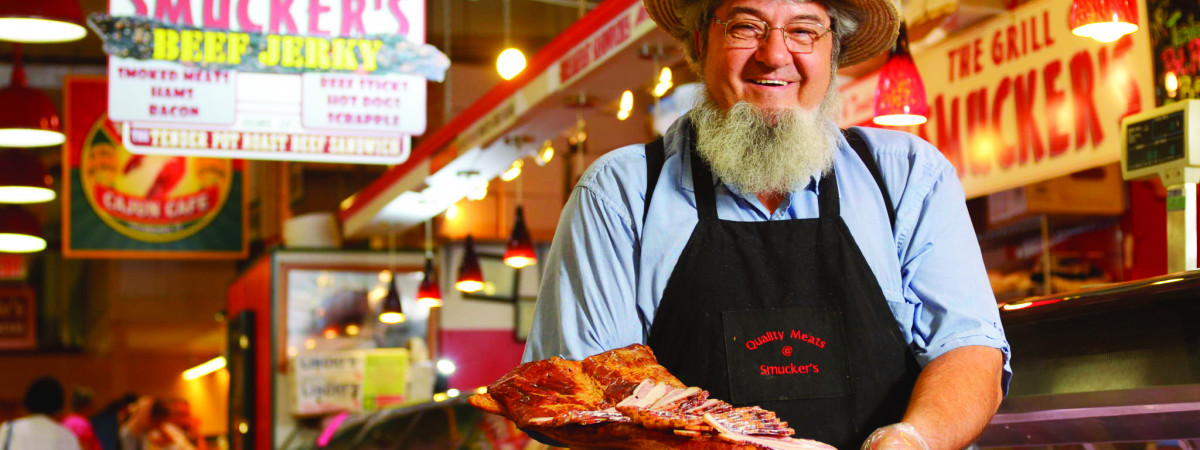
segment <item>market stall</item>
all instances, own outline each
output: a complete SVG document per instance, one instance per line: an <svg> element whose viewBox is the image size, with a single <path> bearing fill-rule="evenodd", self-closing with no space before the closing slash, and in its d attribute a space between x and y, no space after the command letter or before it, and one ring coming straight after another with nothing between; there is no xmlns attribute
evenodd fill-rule
<svg viewBox="0 0 1200 450"><path fill-rule="evenodd" d="M952 28L957 33L913 44L916 62L928 92L929 122L906 129L934 143L955 166L964 185L1012 347L1015 376L1008 399L979 443L988 446L1053 445L1122 441L1197 439L1185 424L1195 422L1197 385L1195 337L1184 325L1195 321L1197 311L1181 301L1191 293L1190 276L1166 275L1162 183L1121 178L1121 119L1177 97L1158 95L1163 88L1154 53L1161 47L1152 14L1141 4L1141 30L1109 44L1078 37L1067 26L1070 0L1040 0L1019 4L972 27ZM346 201L340 214L347 236L372 234L388 224L405 227L438 215L467 196L475 179L491 179L542 148L543 139L557 143L585 132L593 149L603 151L651 139L656 114L666 114L669 94L653 108L635 107L642 124L613 120L622 89L633 89L641 98L661 81L654 76L664 67L679 67L678 55L668 50L671 42L646 19L638 1L609 0L536 56L528 69L512 81L502 83L414 149L413 157ZM842 86L845 125L867 125L872 117L878 74L866 73ZM1078 290L1115 282L1126 283L1079 294ZM1150 375L1171 366L1170 375ZM1120 327L1120 333L1097 331Z"/></svg>

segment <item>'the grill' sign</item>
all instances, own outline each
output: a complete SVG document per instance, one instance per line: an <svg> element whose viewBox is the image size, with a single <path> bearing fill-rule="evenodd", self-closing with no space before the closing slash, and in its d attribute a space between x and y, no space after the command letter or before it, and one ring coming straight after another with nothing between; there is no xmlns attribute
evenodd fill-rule
<svg viewBox="0 0 1200 450"><path fill-rule="evenodd" d="M301 1L253 0L109 0L109 15L93 15L88 23L104 40L109 57L109 117L122 124L123 145L133 153L207 156L211 157L397 164L409 158L409 137L425 132L426 80L442 81L450 60L425 42L425 2L420 0L319 0Z"/></svg>

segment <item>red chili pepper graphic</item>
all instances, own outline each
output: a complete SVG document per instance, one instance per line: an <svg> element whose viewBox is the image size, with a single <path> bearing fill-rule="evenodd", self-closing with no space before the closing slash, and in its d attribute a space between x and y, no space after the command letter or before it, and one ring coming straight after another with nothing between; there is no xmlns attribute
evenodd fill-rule
<svg viewBox="0 0 1200 450"><path fill-rule="evenodd" d="M136 155L131 155L131 158L127 162L124 167L122 173L128 175L132 171L139 167L142 163L145 155L138 155L134 154Z"/></svg>
<svg viewBox="0 0 1200 450"><path fill-rule="evenodd" d="M153 183L146 194L146 198L164 198L181 180L185 172L186 164L186 158L179 156L175 156L163 165Z"/></svg>

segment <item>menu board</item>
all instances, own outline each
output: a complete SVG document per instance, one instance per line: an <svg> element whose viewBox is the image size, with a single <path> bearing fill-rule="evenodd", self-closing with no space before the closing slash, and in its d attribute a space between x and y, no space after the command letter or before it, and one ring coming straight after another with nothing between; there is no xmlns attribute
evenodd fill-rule
<svg viewBox="0 0 1200 450"><path fill-rule="evenodd" d="M1146 7L1149 14L1149 29L1152 45L1152 56L1154 71L1155 100L1157 107L1185 99L1200 99L1200 20L1200 3L1193 0L1147 0Z"/></svg>
<svg viewBox="0 0 1200 450"><path fill-rule="evenodd" d="M261 0L226 2L159 0L111 0L108 15L94 14L88 24L100 35L109 58L109 118L122 125L123 145L135 154L163 154L234 158L389 164L398 164L408 159L411 137L425 132L426 81L442 81L450 63L446 56L425 42L425 2L419 0L304 2Z"/></svg>

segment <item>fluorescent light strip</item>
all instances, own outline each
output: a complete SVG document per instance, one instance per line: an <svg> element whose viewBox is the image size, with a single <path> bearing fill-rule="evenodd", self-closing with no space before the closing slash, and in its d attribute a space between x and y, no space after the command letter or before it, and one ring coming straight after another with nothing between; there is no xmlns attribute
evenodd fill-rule
<svg viewBox="0 0 1200 450"><path fill-rule="evenodd" d="M220 356L184 371L183 376L184 380L193 380L226 367L226 359L222 356Z"/></svg>

